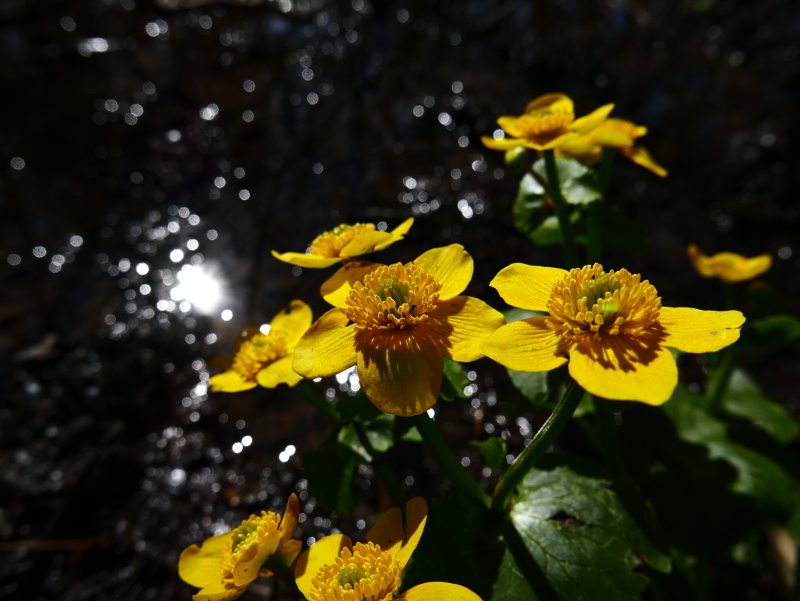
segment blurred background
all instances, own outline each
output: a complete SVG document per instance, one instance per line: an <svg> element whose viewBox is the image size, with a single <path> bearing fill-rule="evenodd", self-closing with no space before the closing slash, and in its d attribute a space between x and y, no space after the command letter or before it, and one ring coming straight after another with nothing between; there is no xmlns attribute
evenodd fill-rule
<svg viewBox="0 0 800 601"><path fill-rule="evenodd" d="M390 501L365 464L354 481L358 506L354 515L336 517L317 505L301 474L299 457L322 442L330 425L284 386L228 395L206 390L213 357L233 354L232 340L246 327L266 323L288 300L303 299L320 315L326 309L317 288L332 272L299 269L272 259L270 250L302 252L316 235L343 222L383 222L390 230L411 215L417 219L406 240L377 256L379 262L409 261L430 247L462 243L477 261L469 292L502 310L504 304L487 282L510 262L559 266L560 250L535 248L513 228L511 210L519 178L506 171L502 154L483 148L479 136L493 134L498 115L518 114L537 95L558 90L574 98L578 116L613 101L614 114L650 128L642 143L671 174L664 180L621 158L615 162L609 204L644 227L651 242L642 253L608 252L606 266L640 272L658 288L665 305L722 309L719 283L697 277L686 256L686 244L697 243L706 254L727 250L750 256L770 252L775 264L758 282L739 289L745 311L800 313L800 256L797 153L800 80L800 6L790 0L692 0L402 1L6 0L0 4L0 357L0 597L10 599L188 599L195 590L177 578L177 558L184 547L226 530L253 511L282 510L291 491L300 493L303 537L310 543L335 528L350 534L367 529ZM484 487L496 477L467 443L471 438L502 434L516 454L548 414L511 412L513 390L503 369L485 359L467 367L470 397L442 408L439 425ZM796 414L800 411L800 348L746 358L746 365L765 392ZM423 450L411 444L394 449L392 463L409 494L436 495L447 488ZM348 375L315 384L331 400L355 394L358 377ZM684 381L701 389L705 357L688 356L681 366ZM242 599L282 598L271 581L259 581ZM755 575L758 598L771 598L770 582Z"/></svg>

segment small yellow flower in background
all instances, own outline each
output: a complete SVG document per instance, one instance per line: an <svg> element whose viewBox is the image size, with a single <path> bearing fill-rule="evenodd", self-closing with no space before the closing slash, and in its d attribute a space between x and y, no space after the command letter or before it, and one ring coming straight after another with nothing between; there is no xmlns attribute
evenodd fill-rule
<svg viewBox="0 0 800 601"><path fill-rule="evenodd" d="M353 544L348 536L341 534L331 534L318 541L300 556L295 566L296 584L308 601L387 601L393 599L408 601L481 601L475 593L459 585L440 582L425 583L415 586L395 599L394 594L400 587L402 572L421 537L427 518L427 503L418 496L406 504L406 528L404 533L401 513L398 508L391 508L366 535L367 542Z"/></svg>
<svg viewBox="0 0 800 601"><path fill-rule="evenodd" d="M333 229L318 236L310 245L307 253L288 252L280 254L273 250L272 255L281 261L306 268L325 268L347 259L382 250L403 238L413 224L414 218L409 218L391 232L379 231L374 224L365 224L361 223L350 225L342 224Z"/></svg>
<svg viewBox="0 0 800 601"><path fill-rule="evenodd" d="M248 589L254 580L260 576L272 576L271 572L261 566L273 555L290 567L299 554L302 546L301 540L291 539L298 525L299 505L297 497L294 493L289 497L282 521L280 514L262 511L260 515L252 515L232 531L207 539L201 547L193 545L184 550L179 559L179 575L186 583L203 589L193 596L194 601L229 601L238 597Z"/></svg>
<svg viewBox="0 0 800 601"><path fill-rule="evenodd" d="M591 165L598 161L603 147L614 147L625 157L661 177L666 177L668 172L654 160L647 150L636 145L636 140L647 133L647 128L622 119L609 118L587 133L579 137L569 141L558 149L558 155L570 158L574 158Z"/></svg>
<svg viewBox="0 0 800 601"><path fill-rule="evenodd" d="M613 104L604 105L586 116L575 119L573 101L564 94L554 93L541 96L528 104L524 114L518 117L508 116L499 117L497 123L509 137L498 139L486 136L481 138L486 147L496 150L506 150L520 146L540 151L558 148L596 127L605 120L613 108Z"/></svg>
<svg viewBox="0 0 800 601"><path fill-rule="evenodd" d="M367 396L382 411L395 415L410 416L420 414L435 404L440 390L444 357L457 361L470 362L482 357L479 346L481 340L505 322L504 317L481 300L460 295L472 278L473 260L460 244L429 250L411 263L387 265L359 262L347 263L322 286L323 298L335 307L319 318L298 343L295 350L293 369L306 378L326 377L339 373L355 365Z"/></svg>
<svg viewBox="0 0 800 601"><path fill-rule="evenodd" d="M654 287L646 280L625 270L604 272L600 264L570 270L532 266L516 263L501 270L491 283L509 305L529 310L550 312L550 316L529 318L503 326L483 341L480 349L485 355L514 370L530 372L549 371L569 362L569 373L580 386L590 393L607 399L638 401L658 406L668 400L677 384L678 375L676 363L668 348L693 353L715 352L735 342L745 319L740 311L703 311L695 309L663 307Z"/></svg>
<svg viewBox="0 0 800 601"><path fill-rule="evenodd" d="M690 244L686 250L698 274L708 278L715 277L731 283L749 280L754 278L770 269L772 262L772 255L766 254L750 258L730 252L723 252L709 257L703 254L696 245Z"/></svg>
<svg viewBox="0 0 800 601"><path fill-rule="evenodd" d="M300 338L310 327L313 319L310 307L300 300L295 300L273 318L269 325L269 330L266 334L256 327L248 328L235 343L236 355L231 358L225 358L220 361L227 368L224 373L214 376L209 381L212 392L237 392L252 389L258 385L271 389L283 382L292 387L303 378L292 370L292 363L294 348Z"/></svg>

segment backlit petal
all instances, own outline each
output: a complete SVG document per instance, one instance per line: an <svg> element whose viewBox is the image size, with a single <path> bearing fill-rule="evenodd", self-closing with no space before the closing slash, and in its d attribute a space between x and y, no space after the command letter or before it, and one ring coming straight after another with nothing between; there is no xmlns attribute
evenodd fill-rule
<svg viewBox="0 0 800 601"><path fill-rule="evenodd" d="M649 170L660 177L665 177L668 175L668 171L656 162L645 148L637 146L632 146L627 148L620 148L620 152L630 160L639 165Z"/></svg>
<svg viewBox="0 0 800 601"><path fill-rule="evenodd" d="M340 309L332 309L317 320L300 340L295 349L292 367L295 372L307 378L325 377L340 373L356 364L356 354L354 338L355 329L353 326L347 327L348 319Z"/></svg>
<svg viewBox="0 0 800 601"><path fill-rule="evenodd" d="M213 376L209 381L211 392L238 392L251 389L256 387L258 383L245 381L239 373L233 370L229 370L220 374Z"/></svg>
<svg viewBox="0 0 800 601"><path fill-rule="evenodd" d="M470 590L460 585L442 582L428 582L413 587L401 595L397 600L412 601L481 601L480 597Z"/></svg>
<svg viewBox="0 0 800 601"><path fill-rule="evenodd" d="M401 330L359 330L355 336L358 358L358 373L367 396L373 404L386 413L404 416L418 415L433 406L437 400L441 384L444 352L440 344L427 332L423 325Z"/></svg>
<svg viewBox="0 0 800 601"><path fill-rule="evenodd" d="M597 144L604 146L621 148L622 147L631 147L634 143L634 139L626 129L607 127L603 126L590 131L587 135L588 138Z"/></svg>
<svg viewBox="0 0 800 601"><path fill-rule="evenodd" d="M192 545L184 550L180 556L178 569L181 579L193 586L201 588L222 580L223 571L220 565L223 549L232 547L233 530L223 534L206 539L201 546Z"/></svg>
<svg viewBox="0 0 800 601"><path fill-rule="evenodd" d="M325 282L321 286L320 293L327 302L336 307L343 308L347 306L345 302L349 295L354 283L362 280L369 273L382 266L381 264L367 262L353 261L344 265Z"/></svg>
<svg viewBox="0 0 800 601"><path fill-rule="evenodd" d="M256 377L258 385L267 388L274 388L279 384L285 383L291 387L298 383L303 378L292 369L293 356L289 355L271 363L257 373Z"/></svg>
<svg viewBox="0 0 800 601"><path fill-rule="evenodd" d="M539 311L547 311L547 302L550 298L553 288L568 272L562 269L546 267L532 266L520 263L515 263L501 270L490 283L507 303L512 306L524 309Z"/></svg>
<svg viewBox="0 0 800 601"><path fill-rule="evenodd" d="M579 138L580 134L576 132L568 132L557 137L544 144L540 144L526 139L524 146L531 148L541 151L559 148Z"/></svg>
<svg viewBox="0 0 800 601"><path fill-rule="evenodd" d="M457 296L446 301L439 302L435 310L428 315L434 320L436 333L442 337L447 351L444 356L455 361L468 362L477 360L483 356L480 347L481 341L505 323L503 315L481 300L466 296Z"/></svg>
<svg viewBox="0 0 800 601"><path fill-rule="evenodd" d="M459 244L453 244L448 246L432 249L424 253L412 262L416 265L424 269L434 277L442 286L439 292L439 300L447 300L461 293L469 283L472 277L474 267L472 257L465 251L463 246Z"/></svg>
<svg viewBox="0 0 800 601"><path fill-rule="evenodd" d="M403 239L410 229L414 222L414 218L408 218L393 230L390 233L391 239L375 247L376 251L382 250L397 241Z"/></svg>
<svg viewBox="0 0 800 601"><path fill-rule="evenodd" d="M508 137L497 139L487 136L482 136L481 139L482 143L488 148L496 150L506 150L524 145L524 140L512 137Z"/></svg>
<svg viewBox="0 0 800 601"><path fill-rule="evenodd" d="M317 255L313 255L304 253L288 252L280 254L273 250L272 256L281 261L302 267L309 268L325 268L340 262L341 259L337 257L325 257Z"/></svg>
<svg viewBox="0 0 800 601"><path fill-rule="evenodd" d="M247 548L241 556L236 562L233 569L233 581L236 586L244 586L248 585L258 578L262 564L266 561L269 556L276 552L281 541L279 532L275 531L263 541L258 544L254 544Z"/></svg>
<svg viewBox="0 0 800 601"><path fill-rule="evenodd" d="M270 322L270 328L287 334L286 340L289 347L293 347L300 338L311 325L313 320L311 308L304 302L300 300L293 300L289 305L280 311Z"/></svg>
<svg viewBox="0 0 800 601"><path fill-rule="evenodd" d="M384 231L373 230L361 234L357 236L345 246L341 249L340 256L344 258L354 257L375 251L379 245L386 245L387 242L391 243L391 234Z"/></svg>
<svg viewBox="0 0 800 601"><path fill-rule="evenodd" d="M500 328L481 342L480 349L483 354L503 365L516 371L535 372L549 371L563 365L567 360L564 356L558 354L558 338L554 331L547 328L544 317L535 317L510 323Z"/></svg>
<svg viewBox="0 0 800 601"><path fill-rule="evenodd" d="M570 352L569 373L581 387L591 394L607 399L637 401L652 405L661 405L670 398L678 381L678 373L676 363L669 350L657 343L639 339L631 340L621 336L606 336L602 345L591 341L583 343Z"/></svg>
<svg viewBox="0 0 800 601"><path fill-rule="evenodd" d="M296 494L292 493L289 498L285 509L279 529L282 541L285 541L293 536L298 526L299 506L299 501Z"/></svg>
<svg viewBox="0 0 800 601"><path fill-rule="evenodd" d="M382 550L387 551L396 556L398 552L403 544L404 536L402 518L400 508L394 507L387 511L366 535L367 542L371 542L379 546Z"/></svg>
<svg viewBox="0 0 800 601"><path fill-rule="evenodd" d="M405 541L395 560L403 567L406 565L417 546L422 535L427 521L427 504L422 497L416 497L409 500L406 505L406 528Z"/></svg>
<svg viewBox="0 0 800 601"><path fill-rule="evenodd" d="M302 594L308 598L312 588L312 582L321 568L328 564L334 563L343 548L352 549L352 541L348 536L341 534L331 534L321 539L300 555L295 565L294 572L297 586Z"/></svg>
<svg viewBox="0 0 800 601"><path fill-rule="evenodd" d="M501 116L497 121L497 123L504 131L506 133L513 137L519 138L523 136L524 132L519 126L519 117L513 116Z"/></svg>
<svg viewBox="0 0 800 601"><path fill-rule="evenodd" d="M690 308L683 308L661 307L658 321L666 331L667 337L663 344L684 352L695 353L702 353L715 352L735 342L739 338L741 326L745 323L745 318L740 311L706 311Z"/></svg>
<svg viewBox="0 0 800 601"><path fill-rule="evenodd" d="M562 93L550 93L538 97L530 102L526 105L525 113L528 114L541 109L548 109L552 111L558 111L570 114L574 119L574 103L568 96Z"/></svg>
<svg viewBox="0 0 800 601"><path fill-rule="evenodd" d="M219 580L205 587L191 598L195 601L230 601L239 597L247 590L248 586L237 586L230 580L225 581Z"/></svg>
<svg viewBox="0 0 800 601"><path fill-rule="evenodd" d="M571 130L582 134L592 130L605 120L614 108L614 104L608 104L598 108L587 115L577 119L571 123L568 127Z"/></svg>

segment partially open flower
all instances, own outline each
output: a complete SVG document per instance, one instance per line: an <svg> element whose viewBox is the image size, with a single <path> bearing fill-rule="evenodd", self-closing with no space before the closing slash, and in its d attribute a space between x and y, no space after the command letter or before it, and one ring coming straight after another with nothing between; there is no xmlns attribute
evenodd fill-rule
<svg viewBox="0 0 800 601"><path fill-rule="evenodd" d="M535 317L507 324L486 338L480 346L485 355L514 370L530 372L549 371L569 362L569 373L581 387L592 394L609 399L638 401L653 405L662 404L670 398L677 383L678 373L675 361L668 348L695 353L715 352L737 341L745 317L738 311L703 311L690 308L663 307L654 287L646 280L625 270L605 272L600 264L569 270L513 264L499 272L491 284L510 305L529 310L550 312L548 317Z"/></svg>
<svg viewBox="0 0 800 601"><path fill-rule="evenodd" d="M272 255L281 261L307 268L325 268L345 260L384 249L403 238L413 224L414 218L409 218L391 232L379 231L374 224L359 223L351 225L341 224L332 230L325 232L312 241L306 253L288 252L280 254L273 250Z"/></svg>
<svg viewBox="0 0 800 601"><path fill-rule="evenodd" d="M754 278L770 269L772 262L772 257L768 254L760 255L752 258L748 258L731 252L723 252L709 257L703 254L696 245L690 244L687 249L689 257L698 273L707 278L715 277L731 283L749 280Z"/></svg>
<svg viewBox="0 0 800 601"><path fill-rule="evenodd" d="M486 136L480 139L489 149L504 150L521 146L539 151L558 148L598 126L606 118L613 108L613 104L604 105L586 116L575 119L573 100L563 94L555 93L542 96L528 103L525 113L519 117L509 116L500 117L497 122L509 137L498 139Z"/></svg>
<svg viewBox="0 0 800 601"><path fill-rule="evenodd" d="M332 376L355 365L367 396L381 410L390 414L408 416L420 414L435 404L440 390L444 357L458 361L470 362L482 357L479 347L480 340L505 322L501 314L480 300L460 294L470 281L473 270L473 260L460 244L429 250L411 263L390 265L356 262L346 264L322 286L323 297L336 308L323 315L300 340L295 350L293 367L296 372L308 378Z"/></svg>
<svg viewBox="0 0 800 601"><path fill-rule="evenodd" d="M299 557L295 567L296 584L308 601L387 601L394 599L409 601L428 601L437 600L460 601L481 601L475 593L459 585L441 582L423 583L412 588L395 598L394 593L400 588L402 572L421 537L427 518L427 505L421 497L409 500L406 506L406 527L404 533L401 513L398 508L391 508L366 535L366 543L353 543L348 536L341 534L332 534L323 538L308 549Z"/></svg>
<svg viewBox="0 0 800 601"><path fill-rule="evenodd" d="M229 601L235 599L247 590L256 578L273 574L262 565L272 557L290 567L298 556L302 545L301 541L292 538L298 524L299 504L297 496L292 494L287 503L283 518L278 513L262 511L260 515L252 515L233 530L206 540L201 547L193 545L184 550L179 559L179 575L186 583L203 589L193 596L194 601Z"/></svg>
<svg viewBox="0 0 800 601"><path fill-rule="evenodd" d="M222 359L218 362L226 366L226 371L213 377L209 380L212 392L237 392L254 388L258 385L272 389L282 382L292 386L303 378L292 370L293 351L297 342L310 326L312 321L312 312L307 304L299 300L294 300L273 318L269 325L268 334L256 327L248 328L235 344L237 350L235 356Z"/></svg>

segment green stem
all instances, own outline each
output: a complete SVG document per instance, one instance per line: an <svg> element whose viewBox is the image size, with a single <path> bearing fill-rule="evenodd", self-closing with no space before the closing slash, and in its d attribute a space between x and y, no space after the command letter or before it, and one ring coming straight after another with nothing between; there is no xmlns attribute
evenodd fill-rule
<svg viewBox="0 0 800 601"><path fill-rule="evenodd" d="M576 249L574 232L566 202L563 197L561 192L554 154L554 150L545 150L543 152L548 183L548 190L551 198L555 206L561 234L564 257L564 262L567 270L578 266L577 249Z"/></svg>
<svg viewBox="0 0 800 601"><path fill-rule="evenodd" d="M433 421L425 412L424 412L412 418L426 446L437 462L456 488L466 497L479 505L489 507L489 497L469 474L452 452Z"/></svg>
<svg viewBox="0 0 800 601"><path fill-rule="evenodd" d="M281 561L276 555L271 555L262 566L262 567L272 571L276 578L288 586L293 592L299 592L295 580L294 570Z"/></svg>
<svg viewBox="0 0 800 601"><path fill-rule="evenodd" d="M494 511L505 512L508 497L511 493L535 464L546 452L569 421L585 393L572 379L564 395L553 412L528 445L516 459L498 483L492 498L491 507Z"/></svg>
<svg viewBox="0 0 800 601"><path fill-rule="evenodd" d="M322 396L310 385L306 381L302 381L295 385L293 389L303 398L321 412L338 424L342 424L342 419L335 407Z"/></svg>
<svg viewBox="0 0 800 601"><path fill-rule="evenodd" d="M727 391L729 381L741 358L741 352L738 345L734 344L726 348L723 352L722 362L717 372L709 381L707 393L707 397L709 400L709 411L712 413L719 413L722 408L723 400Z"/></svg>
<svg viewBox="0 0 800 601"><path fill-rule="evenodd" d="M589 204L588 213L588 252L587 261L589 264L598 263L602 263L603 241L602 237L603 227L604 207L606 198L611 169L615 153L614 148L603 148L601 161L599 171L599 189L601 194L601 198Z"/></svg>
<svg viewBox="0 0 800 601"><path fill-rule="evenodd" d="M401 511L405 511L406 497L390 466L388 465L385 455L377 452L372 445L369 440L363 424L355 422L354 427L361 443L364 447L369 455L373 458L372 465L376 475L386 490L394 506L399 507Z"/></svg>

